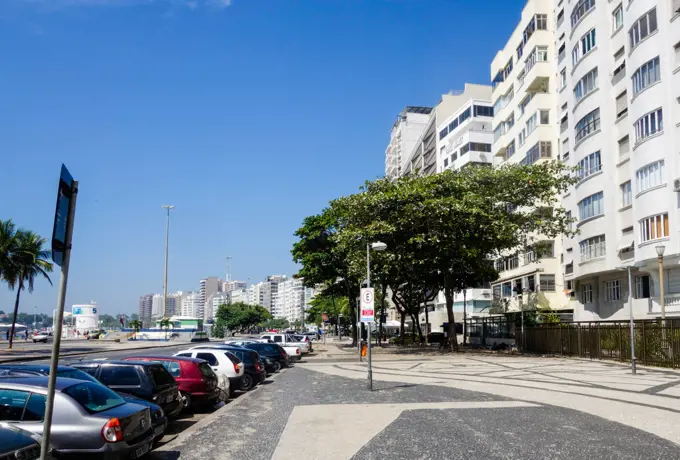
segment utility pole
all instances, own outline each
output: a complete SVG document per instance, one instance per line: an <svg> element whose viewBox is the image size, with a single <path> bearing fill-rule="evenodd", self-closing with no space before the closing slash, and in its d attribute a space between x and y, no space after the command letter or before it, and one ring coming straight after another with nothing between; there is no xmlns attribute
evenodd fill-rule
<svg viewBox="0 0 680 460"><path fill-rule="evenodd" d="M168 267L168 257L169 235L170 211L175 206L171 205L162 205L162 208L167 210L166 217L166 229L165 252L164 279L163 290L163 318L167 317L166 316L167 300L167 289Z"/></svg>

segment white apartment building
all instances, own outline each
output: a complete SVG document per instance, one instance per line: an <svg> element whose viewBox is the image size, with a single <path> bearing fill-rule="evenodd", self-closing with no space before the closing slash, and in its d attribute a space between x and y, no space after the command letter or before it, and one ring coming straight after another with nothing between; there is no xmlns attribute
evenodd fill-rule
<svg viewBox="0 0 680 460"><path fill-rule="evenodd" d="M304 309L305 305L305 289L302 279L297 279L293 278L278 283L277 290L277 297L276 304L273 315L278 318L286 318L290 323L303 320Z"/></svg>
<svg viewBox="0 0 680 460"><path fill-rule="evenodd" d="M239 302L247 304L252 304L249 297L249 289L243 288L239 289L233 290L229 292L230 298L230 303L239 303Z"/></svg>
<svg viewBox="0 0 680 460"><path fill-rule="evenodd" d="M186 317L190 317L194 318L198 317L198 313L200 308L202 308L202 303L201 296L200 292L189 292L184 294L182 297L181 316Z"/></svg>
<svg viewBox="0 0 680 460"><path fill-rule="evenodd" d="M392 179L402 176L405 168L408 155L412 152L415 145L427 125L432 108L426 107L406 106L399 114L392 128L390 136L390 141L385 153L385 177Z"/></svg>
<svg viewBox="0 0 680 460"><path fill-rule="evenodd" d="M231 297L230 293L226 292L219 292L214 294L213 294L210 300L211 307L212 311L212 318L213 320L220 305L227 305L231 303Z"/></svg>
<svg viewBox="0 0 680 460"><path fill-rule="evenodd" d="M466 84L464 90L443 95L442 99L435 109L436 131L436 149L438 153L436 157L436 171L440 172L451 169L458 170L469 164L493 165L491 150L493 139L492 119L493 115L492 88L486 85Z"/></svg>
<svg viewBox="0 0 680 460"><path fill-rule="evenodd" d="M503 49L497 53L491 65L491 77L493 86L494 114L493 120L494 136L492 150L495 165L507 163L533 164L544 159L556 159L558 132L557 103L558 89L555 64L557 60L554 29L555 25L553 0L529 0L522 11L520 21ZM569 312L569 297L565 293L560 260L561 248L561 239L553 239L531 238L528 246L508 254L495 262L501 278L492 283L494 306L498 311L515 311L536 305ZM577 2L572 0L569 9Z"/></svg>
<svg viewBox="0 0 680 460"><path fill-rule="evenodd" d="M667 316L680 316L680 223L678 210L680 206L680 107L680 0L554 0L556 33L559 117L561 121L559 137L560 155L567 164L578 167L579 182L564 195L563 204L577 220L578 236L563 241L563 266L566 283L571 292L571 303L577 320L611 320L628 319L630 313L626 305L629 290L627 273L618 268L633 265L634 316L639 319L660 317L660 281L657 248L663 247L665 267L663 280ZM549 28L554 25L549 15Z"/></svg>

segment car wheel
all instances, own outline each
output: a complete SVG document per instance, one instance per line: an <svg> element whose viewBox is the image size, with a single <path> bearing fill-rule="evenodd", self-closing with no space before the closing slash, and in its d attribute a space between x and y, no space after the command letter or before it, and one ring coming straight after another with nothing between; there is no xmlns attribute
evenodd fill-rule
<svg viewBox="0 0 680 460"><path fill-rule="evenodd" d="M192 400L190 394L180 391L180 395L184 410L188 410L190 409L192 404Z"/></svg>
<svg viewBox="0 0 680 460"><path fill-rule="evenodd" d="M242 382L241 389L244 391L248 391L253 388L254 384L254 380L253 379L250 375L246 374L244 374L242 378Z"/></svg>
<svg viewBox="0 0 680 460"><path fill-rule="evenodd" d="M281 364L277 361L275 361L273 365L274 370L273 371L274 373L279 372L281 368Z"/></svg>

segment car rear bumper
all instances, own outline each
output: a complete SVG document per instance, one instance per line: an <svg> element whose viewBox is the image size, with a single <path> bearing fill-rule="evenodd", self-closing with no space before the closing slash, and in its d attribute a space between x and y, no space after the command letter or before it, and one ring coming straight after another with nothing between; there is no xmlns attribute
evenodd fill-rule
<svg viewBox="0 0 680 460"><path fill-rule="evenodd" d="M183 407L180 400L175 400L171 402L164 404L162 407L167 417L172 418L178 415L181 411Z"/></svg>
<svg viewBox="0 0 680 460"><path fill-rule="evenodd" d="M152 449L152 445L154 438L153 430L149 430L143 439L133 444L129 444L125 442L112 443L108 443L97 449L55 449L55 453L58 458L75 458L105 460L113 460L134 459L145 455Z"/></svg>
<svg viewBox="0 0 680 460"><path fill-rule="evenodd" d="M207 392L189 393L194 401L199 403L210 402L218 399L220 395L220 390L216 387L212 392Z"/></svg>

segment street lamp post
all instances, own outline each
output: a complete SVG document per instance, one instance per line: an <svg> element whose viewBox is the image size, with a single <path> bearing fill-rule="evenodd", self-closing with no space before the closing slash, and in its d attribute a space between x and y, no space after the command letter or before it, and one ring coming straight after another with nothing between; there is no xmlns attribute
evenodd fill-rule
<svg viewBox="0 0 680 460"><path fill-rule="evenodd" d="M662 339L662 349L666 348L666 337L665 304L664 284L663 265L663 257L665 250L665 245L657 245L655 247L658 257L659 270L660 284L660 297L661 317Z"/></svg>
<svg viewBox="0 0 680 460"><path fill-rule="evenodd" d="M168 267L168 262L169 230L170 214L170 210L175 207L172 205L162 205L162 208L167 210L166 217L166 229L165 252L164 279L163 290L163 317L167 316L166 315L167 299L167 289Z"/></svg>
<svg viewBox="0 0 680 460"><path fill-rule="evenodd" d="M635 343L634 321L633 304L633 293L632 274L631 272L632 266L629 265L624 267L619 267L616 269L623 270L627 270L628 276L628 292L629 314L630 333L631 349L631 370L633 375L637 374L636 373L636 366Z"/></svg>
<svg viewBox="0 0 680 460"><path fill-rule="evenodd" d="M367 323L368 328L367 335L367 351L368 361L367 372L368 388L371 392L373 388L372 371L371 342L371 337L372 321ZM370 270L370 250L382 251L386 249L387 245L381 242L376 242L367 244L367 287L370 288L371 287Z"/></svg>

